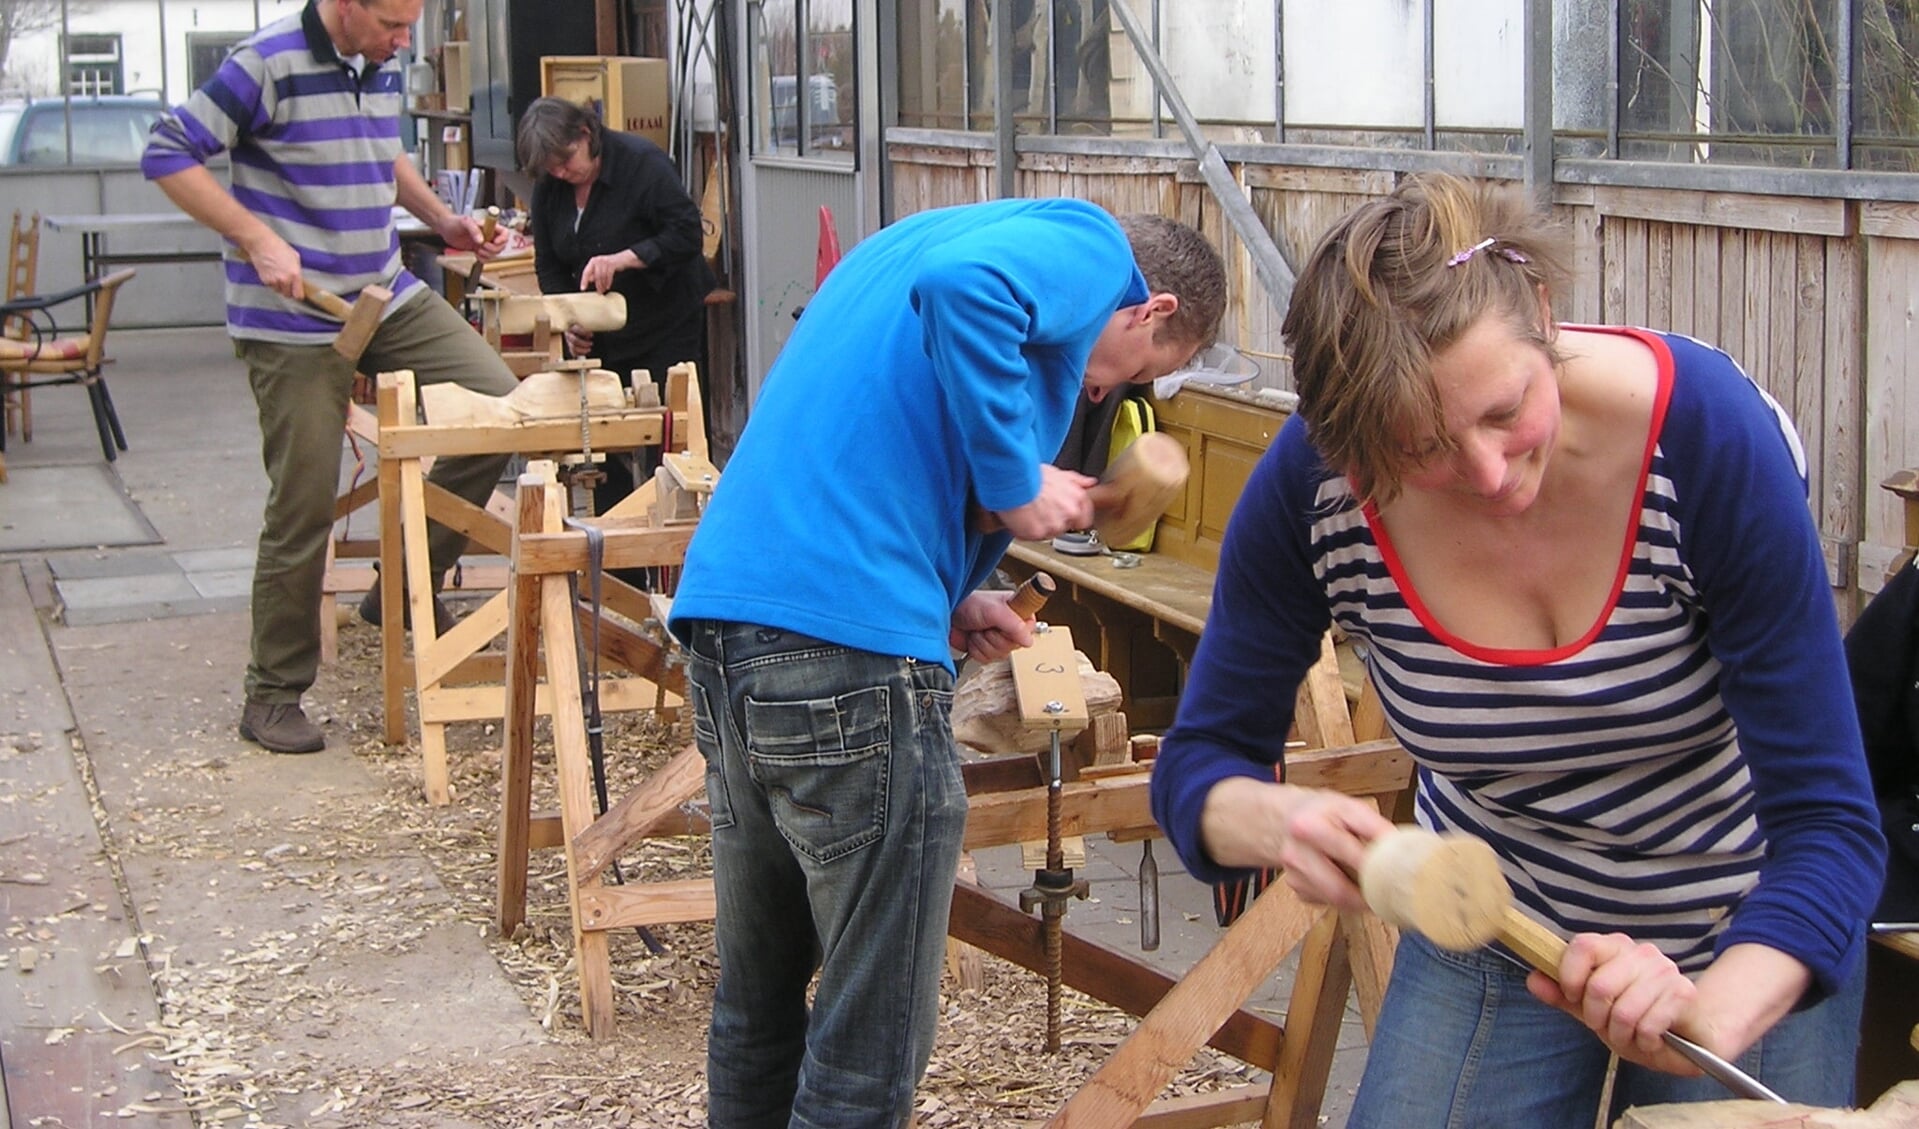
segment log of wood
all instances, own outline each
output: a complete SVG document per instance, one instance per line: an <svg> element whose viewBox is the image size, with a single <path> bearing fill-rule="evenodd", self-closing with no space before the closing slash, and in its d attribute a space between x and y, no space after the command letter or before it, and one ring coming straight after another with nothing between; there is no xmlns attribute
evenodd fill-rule
<svg viewBox="0 0 1919 1129"><path fill-rule="evenodd" d="M957 688L952 711L952 725L955 737L961 743L986 754L1037 753L1049 748L1049 731L1022 725L1010 661L1003 660L978 667ZM1096 669L1083 652L1075 651L1081 685L1091 718L1119 710L1122 692L1114 677Z"/></svg>

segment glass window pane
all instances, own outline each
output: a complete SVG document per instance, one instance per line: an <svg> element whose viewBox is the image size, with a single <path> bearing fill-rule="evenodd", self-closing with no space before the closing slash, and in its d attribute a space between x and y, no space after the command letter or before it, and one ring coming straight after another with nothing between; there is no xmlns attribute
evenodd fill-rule
<svg viewBox="0 0 1919 1129"><path fill-rule="evenodd" d="M966 21L964 0L907 0L900 8L900 68L899 115L901 125L918 128L967 129L966 52Z"/></svg>
<svg viewBox="0 0 1919 1129"><path fill-rule="evenodd" d="M1859 5L1855 33L1857 51L1854 72L1855 166L1866 170L1919 171L1919 13L1909 4L1867 3Z"/></svg>
<svg viewBox="0 0 1919 1129"><path fill-rule="evenodd" d="M1623 0L1621 12L1621 155L1627 158L1804 167L1832 167L1837 164L1834 135L1834 34L1837 24L1836 0Z"/></svg>
<svg viewBox="0 0 1919 1129"><path fill-rule="evenodd" d="M795 0L770 0L750 7L751 63L754 86L751 135L754 153L798 155L798 44Z"/></svg>
<svg viewBox="0 0 1919 1129"><path fill-rule="evenodd" d="M856 146L857 64L851 0L806 0L807 25L805 78L809 95L799 107L803 132L802 151L807 155L852 162Z"/></svg>
<svg viewBox="0 0 1919 1129"><path fill-rule="evenodd" d="M1059 77L1054 97L1057 133L1106 135L1112 132L1112 111L1114 30L1107 0L1054 0L1052 38L1053 73ZM1122 31L1117 49L1132 53Z"/></svg>
<svg viewBox="0 0 1919 1129"><path fill-rule="evenodd" d="M1331 5L1320 0L1284 0L1284 104L1289 141L1326 140L1396 145L1422 139L1424 116L1424 36L1421 5L1400 0L1351 0Z"/></svg>
<svg viewBox="0 0 1919 1129"><path fill-rule="evenodd" d="M1191 112L1201 123L1260 130L1265 139L1272 140L1276 103L1276 73L1274 9L1271 3L1183 4L1161 0L1161 53ZM1349 4L1313 4L1305 23L1328 23L1336 12L1349 11ZM1151 76L1142 73L1147 103L1151 98ZM1145 19L1146 6L1136 2L1132 10ZM1133 51L1124 37L1114 50ZM1226 139L1237 139L1230 128L1219 135ZM1288 23L1288 35L1297 31Z"/></svg>

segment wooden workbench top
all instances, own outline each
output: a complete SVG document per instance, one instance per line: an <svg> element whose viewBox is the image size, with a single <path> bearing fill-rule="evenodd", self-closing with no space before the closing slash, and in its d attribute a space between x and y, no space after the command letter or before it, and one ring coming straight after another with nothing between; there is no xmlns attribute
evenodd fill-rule
<svg viewBox="0 0 1919 1129"><path fill-rule="evenodd" d="M1113 556L1076 556L1057 552L1048 542L1014 542L1008 554L1063 581L1077 584L1196 636L1201 633L1210 607L1214 576L1212 572L1158 553L1138 554L1138 567L1116 569Z"/></svg>

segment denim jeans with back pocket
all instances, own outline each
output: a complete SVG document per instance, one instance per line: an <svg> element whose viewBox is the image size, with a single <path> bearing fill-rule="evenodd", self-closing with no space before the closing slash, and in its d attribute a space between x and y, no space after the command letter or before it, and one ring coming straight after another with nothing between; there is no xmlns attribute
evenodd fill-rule
<svg viewBox="0 0 1919 1129"><path fill-rule="evenodd" d="M966 799L950 723L953 677L942 665L854 650L776 628L698 620L685 627L696 740L707 762L707 788L712 817L720 969L708 1049L709 1124L717 1129L889 1129L909 1123L915 1087L931 1053L951 896L966 818ZM805 992L816 970L819 983L810 1013Z"/></svg>

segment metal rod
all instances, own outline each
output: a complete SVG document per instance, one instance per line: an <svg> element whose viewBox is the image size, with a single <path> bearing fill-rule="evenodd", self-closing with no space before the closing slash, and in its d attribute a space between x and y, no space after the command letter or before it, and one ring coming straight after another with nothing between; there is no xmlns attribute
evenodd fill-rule
<svg viewBox="0 0 1919 1129"><path fill-rule="evenodd" d="M1837 26L1835 30L1835 86L1833 107L1837 168L1846 169L1853 167L1853 149L1855 0L1837 0Z"/></svg>
<svg viewBox="0 0 1919 1129"><path fill-rule="evenodd" d="M1422 0L1423 72L1423 128L1425 149L1437 149L1436 126L1436 35L1435 0Z"/></svg>
<svg viewBox="0 0 1919 1129"><path fill-rule="evenodd" d="M1621 87L1619 71L1622 55L1621 0L1609 0L1608 13L1606 104L1606 139L1604 157L1616 160L1620 155L1620 93Z"/></svg>
<svg viewBox="0 0 1919 1129"><path fill-rule="evenodd" d="M1162 138L1164 134L1164 121L1161 113L1162 93L1157 74L1153 77L1152 134L1153 138ZM1151 7L1152 34L1151 41L1156 54L1162 49L1163 18L1161 0L1152 0Z"/></svg>
<svg viewBox="0 0 1919 1129"><path fill-rule="evenodd" d="M1284 143L1286 136L1285 62L1284 6L1286 0L1274 0L1273 8L1275 33L1275 106L1274 111L1275 143Z"/></svg>
<svg viewBox="0 0 1919 1129"><path fill-rule="evenodd" d="M1296 275L1265 226L1258 218L1238 181L1232 175L1217 148L1203 136L1175 81L1142 30L1127 0L1111 0L1112 11L1140 58L1164 89L1165 100L1180 128L1190 150L1199 158L1199 171L1216 198L1224 214L1245 247L1269 300L1281 311L1287 308Z"/></svg>
<svg viewBox="0 0 1919 1129"><path fill-rule="evenodd" d="M1013 59L1011 17L1012 0L992 0L992 29L994 37L996 172L997 194L999 198L1010 198L1016 195L1017 177L1015 143L1016 127L1011 108L1013 93Z"/></svg>
<svg viewBox="0 0 1919 1129"><path fill-rule="evenodd" d="M1550 203L1554 181L1552 0L1526 0L1524 23L1524 182L1528 196L1541 205Z"/></svg>

